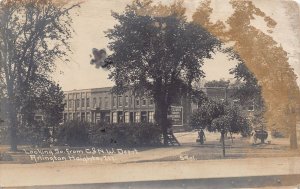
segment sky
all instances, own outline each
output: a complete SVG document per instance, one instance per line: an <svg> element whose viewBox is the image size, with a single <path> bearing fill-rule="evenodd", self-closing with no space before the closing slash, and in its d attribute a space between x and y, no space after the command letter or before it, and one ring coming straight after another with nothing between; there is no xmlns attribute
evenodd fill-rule
<svg viewBox="0 0 300 189"><path fill-rule="evenodd" d="M66 63L57 60L57 67L56 71L53 75L53 79L59 83L64 90L82 89L114 86L113 82L107 79L109 72L106 70L96 68L90 64L92 48L107 48L108 40L105 36L104 31L110 29L117 23L111 15L111 11L122 12L126 5L132 0L86 0L77 11L78 15L73 17L73 27L76 32L71 40L71 48L73 53L69 55L70 62ZM275 40L282 45L285 50L289 53L289 61L298 76L298 86L300 83L300 61L300 36L295 33L295 29L291 26L290 17L287 13L285 7L280 0L261 0L254 3L268 15L272 17L278 23L272 35ZM221 53L217 53L212 60L206 60L203 69L206 74L205 80L218 80L223 78L227 79L234 77L229 74L229 69L233 68L236 62L232 61L228 61L225 55ZM212 16L213 20L224 20L233 12L230 6L225 0L214 0L212 6L215 12ZM189 19L199 4L200 0L185 0L185 5L187 9L187 15ZM264 30L265 28L261 24L259 20L256 20L252 24ZM170 2L170 0L162 0L162 2Z"/></svg>

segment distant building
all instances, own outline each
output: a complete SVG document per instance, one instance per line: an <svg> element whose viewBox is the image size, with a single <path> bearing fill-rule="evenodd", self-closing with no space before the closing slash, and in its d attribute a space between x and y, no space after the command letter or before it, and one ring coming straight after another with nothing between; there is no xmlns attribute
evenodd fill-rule
<svg viewBox="0 0 300 189"><path fill-rule="evenodd" d="M64 121L73 120L78 120L96 123L102 122L113 123L129 123L150 122L154 122L155 107L154 100L150 97L142 96L137 96L133 94L133 91L129 91L121 95L113 94L110 87L105 88L97 88L77 90L65 91L65 100L64 98L65 108L63 115ZM189 117L193 109L197 108L196 104L187 105L187 99L181 99L181 102L176 103L170 110L174 115L168 116L173 119L177 126L187 126L189 121L188 117Z"/></svg>
<svg viewBox="0 0 300 189"><path fill-rule="evenodd" d="M63 115L64 121L71 120L79 120L91 122L96 123L100 122L119 123L146 122L154 122L154 115L155 107L153 99L144 97L138 97L133 95L132 91L129 91L124 94L120 95L113 94L110 87L106 88L96 88L79 90L65 91L65 98L64 102L65 104L64 117Z"/></svg>
<svg viewBox="0 0 300 189"><path fill-rule="evenodd" d="M105 88L96 88L77 90L65 91L65 109L63 115L64 121L71 120L78 120L96 123L100 122L117 123L151 122L154 122L155 107L154 100L149 97L142 97L134 95L132 90L121 95L113 94L110 87ZM182 108L180 115L180 120L175 120L177 126L181 120L183 126L187 126L189 123L189 118L193 111L198 108L197 104L193 103L187 99L181 98L180 102L176 102L171 110L177 110L173 114L168 117L175 118L179 116L178 107ZM209 98L217 100L227 100L230 102L235 103L236 101L231 97L233 93L233 89L217 88L208 88L200 88Z"/></svg>
<svg viewBox="0 0 300 189"><path fill-rule="evenodd" d="M233 88L227 87L229 88L221 87L205 87L201 89L210 99L222 101L226 101L231 104L236 104L241 105L241 103L239 99L235 98L234 93L235 93L235 89ZM253 101L248 101L250 102L243 102L243 106L242 107L244 111L253 112L256 110L260 109L261 107Z"/></svg>

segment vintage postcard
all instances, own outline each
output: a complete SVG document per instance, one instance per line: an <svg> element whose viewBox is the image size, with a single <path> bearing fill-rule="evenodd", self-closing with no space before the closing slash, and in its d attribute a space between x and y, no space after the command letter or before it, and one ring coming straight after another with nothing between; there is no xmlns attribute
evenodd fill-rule
<svg viewBox="0 0 300 189"><path fill-rule="evenodd" d="M214 188L300 188L300 2L289 0L79 0L0 0L0 188L43 188L47 189L67 188Z"/></svg>

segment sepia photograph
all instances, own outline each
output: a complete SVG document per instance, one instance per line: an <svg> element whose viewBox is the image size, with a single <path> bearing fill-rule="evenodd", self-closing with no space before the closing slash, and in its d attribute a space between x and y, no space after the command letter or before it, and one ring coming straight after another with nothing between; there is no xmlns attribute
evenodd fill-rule
<svg viewBox="0 0 300 189"><path fill-rule="evenodd" d="M0 189L183 189L300 189L300 0L0 0Z"/></svg>

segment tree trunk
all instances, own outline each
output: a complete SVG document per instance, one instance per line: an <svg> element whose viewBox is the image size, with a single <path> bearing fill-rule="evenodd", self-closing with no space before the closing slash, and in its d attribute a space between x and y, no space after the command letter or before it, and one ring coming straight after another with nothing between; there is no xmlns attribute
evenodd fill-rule
<svg viewBox="0 0 300 189"><path fill-rule="evenodd" d="M9 102L8 112L9 118L9 125L10 129L9 127L10 135L10 141L11 151L17 151L17 116L15 108L13 104L14 103Z"/></svg>
<svg viewBox="0 0 300 189"><path fill-rule="evenodd" d="M292 113L289 115L288 116L289 121L288 121L290 129L290 149L296 149L298 148L297 139L296 121L296 114L294 113Z"/></svg>
<svg viewBox="0 0 300 189"><path fill-rule="evenodd" d="M186 117L185 115L186 119L186 124L188 124L189 126L190 122L190 118L192 114L192 105L191 107L192 102L191 91L189 89L188 91L186 95L186 108L185 110L186 114L185 112ZM189 86L191 87L188 89L192 88L193 87ZM188 84L190 85L192 84Z"/></svg>
<svg viewBox="0 0 300 189"><path fill-rule="evenodd" d="M168 121L167 117L168 111L168 107L163 103L158 103L156 104L155 119L157 123L158 123L162 130L163 140L164 145L168 145L168 132L167 134L168 128Z"/></svg>
<svg viewBox="0 0 300 189"><path fill-rule="evenodd" d="M221 137L222 145L223 157L225 157L225 132L223 131L221 131Z"/></svg>
<svg viewBox="0 0 300 189"><path fill-rule="evenodd" d="M290 148L293 149L298 149L297 139L296 128L295 129L294 128L295 132L292 132L290 135Z"/></svg>
<svg viewBox="0 0 300 189"><path fill-rule="evenodd" d="M11 151L17 151L17 114L15 101L15 97L13 91L13 87L11 83L8 83L7 86L8 104L8 108L7 113L8 111L9 128L10 140Z"/></svg>
<svg viewBox="0 0 300 189"><path fill-rule="evenodd" d="M261 144L264 144L265 142L265 140L263 136L262 136L261 140Z"/></svg>
<svg viewBox="0 0 300 189"><path fill-rule="evenodd" d="M230 135L232 143L233 143L233 139L232 132L230 132Z"/></svg>

